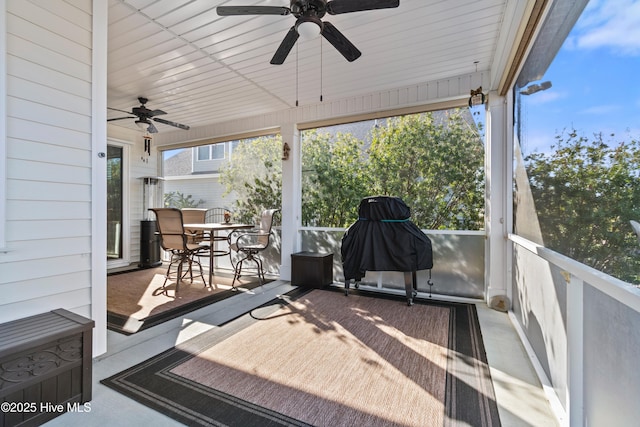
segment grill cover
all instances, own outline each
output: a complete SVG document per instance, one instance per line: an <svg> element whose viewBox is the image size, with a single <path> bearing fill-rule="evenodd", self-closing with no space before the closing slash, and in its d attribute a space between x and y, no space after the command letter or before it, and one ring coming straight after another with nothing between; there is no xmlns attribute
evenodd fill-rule
<svg viewBox="0 0 640 427"><path fill-rule="evenodd" d="M365 275L366 271L393 271L412 272L433 268L432 248L430 239L410 220L410 208L399 197L379 196L373 196L362 199L359 206L359 219L349 227L343 237L341 251L345 281L353 279L357 282Z"/></svg>

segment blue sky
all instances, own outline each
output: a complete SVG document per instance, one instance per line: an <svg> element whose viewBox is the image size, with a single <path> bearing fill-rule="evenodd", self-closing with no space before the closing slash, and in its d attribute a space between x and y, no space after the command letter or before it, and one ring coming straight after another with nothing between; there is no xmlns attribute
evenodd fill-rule
<svg viewBox="0 0 640 427"><path fill-rule="evenodd" d="M603 132L608 143L640 138L640 0L591 0L541 81L552 81L552 88L523 98L526 118L523 122L526 132L522 147L526 154L535 151L547 151L550 144L554 143L554 136L564 129L576 129L578 133L589 137L595 132ZM612 133L616 135L612 138L608 137Z"/></svg>

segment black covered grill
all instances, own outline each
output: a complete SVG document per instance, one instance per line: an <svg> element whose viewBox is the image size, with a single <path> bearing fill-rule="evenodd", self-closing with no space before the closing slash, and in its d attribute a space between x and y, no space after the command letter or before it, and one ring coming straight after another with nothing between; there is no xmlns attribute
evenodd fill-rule
<svg viewBox="0 0 640 427"><path fill-rule="evenodd" d="M411 305L417 289L416 272L420 270L430 270L433 266L432 248L430 239L410 220L410 208L399 197L373 196L362 199L359 206L359 219L349 227L343 237L341 251L345 282L345 294L348 294L351 279L358 284L367 271L400 271L405 273L405 283L408 304Z"/></svg>

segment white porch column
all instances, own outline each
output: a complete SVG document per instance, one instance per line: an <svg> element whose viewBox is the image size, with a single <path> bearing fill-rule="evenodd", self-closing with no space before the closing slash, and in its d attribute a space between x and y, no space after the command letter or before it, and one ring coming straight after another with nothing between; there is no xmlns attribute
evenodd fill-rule
<svg viewBox="0 0 640 427"><path fill-rule="evenodd" d="M283 143L288 145L290 149L287 161L282 159L282 231L280 277L283 280L291 280L291 254L297 252L300 246L298 230L301 223L301 153L300 134L295 123L281 125L280 129Z"/></svg>
<svg viewBox="0 0 640 427"><path fill-rule="evenodd" d="M489 101L486 117L486 134L485 157L486 179L485 195L486 211L485 225L486 231L485 266L485 298L488 303L492 297L499 295L508 296L508 267L511 263L508 258L508 227L512 223L507 213L512 210L507 206L511 198L507 196L511 191L511 163L508 133L508 105L505 97L501 97L495 92L491 92L488 97Z"/></svg>
<svg viewBox="0 0 640 427"><path fill-rule="evenodd" d="M93 357L107 352L107 297L106 275L107 271L106 236L107 209L106 202L107 187L106 168L107 134L106 122L107 112L107 71L108 7L105 2L93 2L92 17L92 108L92 130L91 134L92 146L92 153L91 166L92 171L91 186L91 230L92 234L91 261L91 316L95 323L93 334Z"/></svg>

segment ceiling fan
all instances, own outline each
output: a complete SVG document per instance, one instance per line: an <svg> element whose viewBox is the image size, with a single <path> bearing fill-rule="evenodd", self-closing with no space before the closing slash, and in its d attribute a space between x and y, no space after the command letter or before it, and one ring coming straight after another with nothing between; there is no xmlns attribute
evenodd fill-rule
<svg viewBox="0 0 640 427"><path fill-rule="evenodd" d="M187 125L178 123L155 117L155 116L167 114L167 113L160 109L152 110L148 109L145 104L148 102L148 99L143 97L138 97L138 101L142 104L138 107L133 107L131 112L109 107L107 107L108 109L125 113L131 116L112 118L106 121L111 121L134 118L138 120L134 121L141 129L150 133L158 133L157 129L150 120L160 123L176 127L181 129L188 130L191 128Z"/></svg>
<svg viewBox="0 0 640 427"><path fill-rule="evenodd" d="M296 23L288 32L269 63L277 65L283 64L286 58L306 26L318 31L330 43L350 62L354 61L361 56L361 52L334 26L329 22L320 20L327 13L332 15L378 9L395 8L399 6L399 0L290 0L290 7L264 6L217 6L217 12L220 16L243 15L280 15L285 16L291 14L297 18Z"/></svg>

